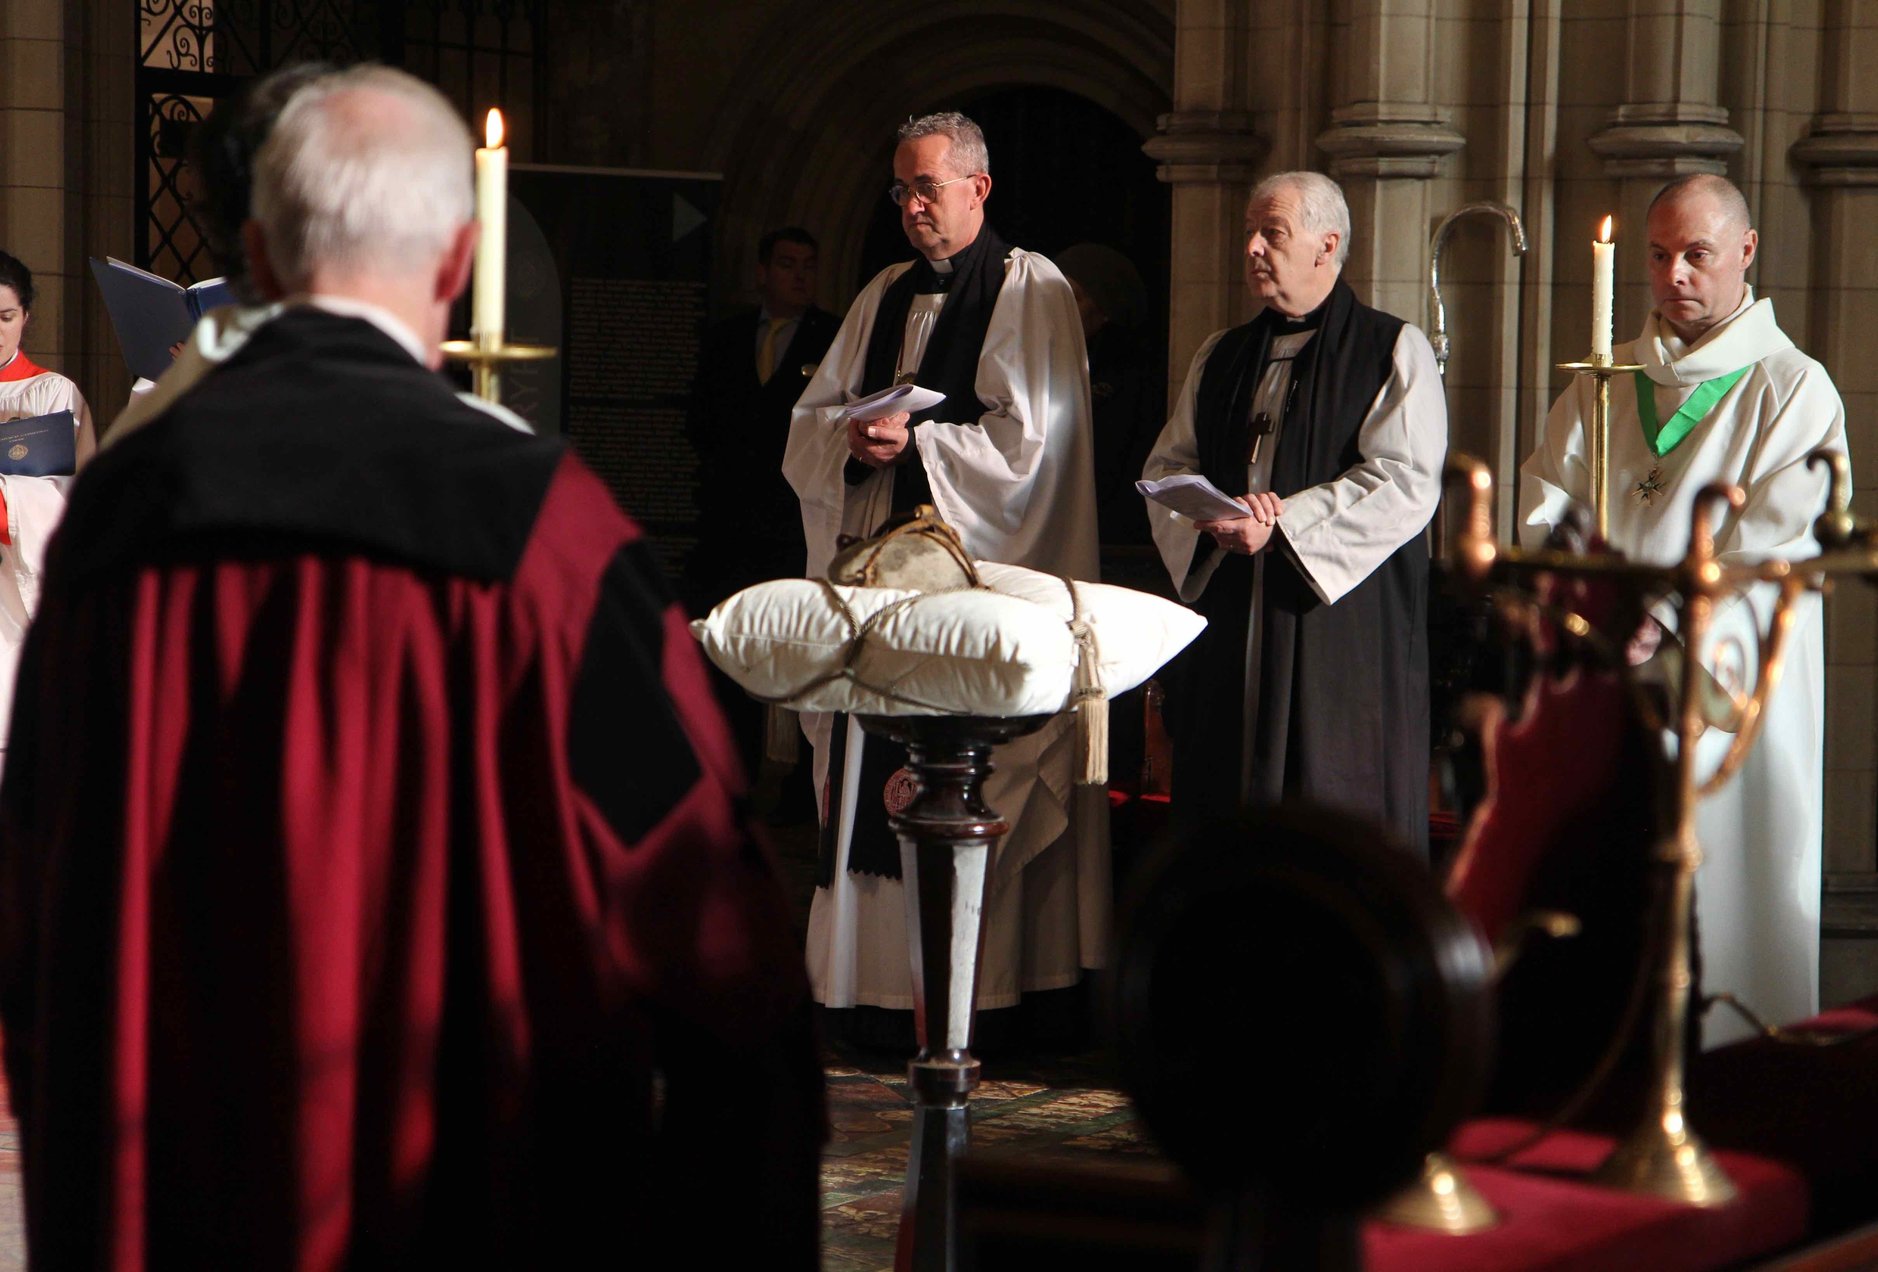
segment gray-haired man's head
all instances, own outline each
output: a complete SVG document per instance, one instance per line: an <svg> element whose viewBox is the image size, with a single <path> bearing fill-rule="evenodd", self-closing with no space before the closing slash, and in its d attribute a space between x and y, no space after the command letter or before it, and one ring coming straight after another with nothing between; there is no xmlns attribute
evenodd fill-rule
<svg viewBox="0 0 1878 1272"><path fill-rule="evenodd" d="M939 112L910 120L900 128L893 162L894 182L889 193L900 207L902 224L911 245L930 260L946 259L975 241L984 224L983 204L991 188L988 154L982 132L972 120L957 112Z"/></svg>
<svg viewBox="0 0 1878 1272"><path fill-rule="evenodd" d="M389 276L423 268L425 259L442 251L473 214L473 141L464 121L436 89L401 71L367 64L326 75L299 89L283 110L257 157L252 211L265 236L267 262L281 287L298 291L315 272Z"/></svg>
<svg viewBox="0 0 1878 1272"><path fill-rule="evenodd" d="M1311 171L1291 171L1264 178L1253 191L1246 208L1245 223L1246 281L1251 292L1263 303L1290 316L1303 316L1318 307L1329 294L1349 253L1350 215L1340 188L1330 178Z"/></svg>

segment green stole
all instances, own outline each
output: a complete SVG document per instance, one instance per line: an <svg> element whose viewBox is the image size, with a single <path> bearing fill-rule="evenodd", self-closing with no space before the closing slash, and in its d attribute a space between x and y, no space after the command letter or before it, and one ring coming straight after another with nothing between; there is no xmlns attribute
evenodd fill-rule
<svg viewBox="0 0 1878 1272"><path fill-rule="evenodd" d="M1637 406L1645 442L1659 459L1673 450L1752 366L1751 364L1733 372L1701 383L1667 423L1659 426L1654 398L1654 384L1642 370L1635 371Z"/></svg>

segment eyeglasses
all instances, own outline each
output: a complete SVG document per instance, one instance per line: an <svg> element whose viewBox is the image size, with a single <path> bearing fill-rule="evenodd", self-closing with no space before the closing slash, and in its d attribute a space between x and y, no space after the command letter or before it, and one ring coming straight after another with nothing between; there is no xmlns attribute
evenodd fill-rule
<svg viewBox="0 0 1878 1272"><path fill-rule="evenodd" d="M931 204L937 200L941 189L957 182L970 179L977 174L973 173L939 182L935 182L928 178L919 178L910 183L896 181L887 191L889 199L897 206L903 206L912 198L918 198L923 204Z"/></svg>

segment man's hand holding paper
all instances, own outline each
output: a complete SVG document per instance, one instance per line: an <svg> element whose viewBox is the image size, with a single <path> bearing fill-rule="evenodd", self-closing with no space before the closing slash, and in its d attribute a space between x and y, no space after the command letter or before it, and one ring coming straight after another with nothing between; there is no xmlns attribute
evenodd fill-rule
<svg viewBox="0 0 1878 1272"><path fill-rule="evenodd" d="M1196 528L1211 535L1224 551L1251 556L1268 545L1277 521L1283 510L1283 501L1272 492L1254 492L1236 499L1247 509L1248 515L1237 518L1196 521Z"/></svg>
<svg viewBox="0 0 1878 1272"><path fill-rule="evenodd" d="M871 467L880 468L899 462L906 450L910 437L910 414L903 411L880 418L863 421L850 413L847 422L849 451L855 458Z"/></svg>

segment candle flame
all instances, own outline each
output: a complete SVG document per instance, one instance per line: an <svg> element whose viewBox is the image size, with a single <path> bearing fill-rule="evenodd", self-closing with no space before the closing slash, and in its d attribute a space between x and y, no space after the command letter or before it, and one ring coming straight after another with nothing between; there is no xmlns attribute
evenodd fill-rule
<svg viewBox="0 0 1878 1272"><path fill-rule="evenodd" d="M494 149L502 146L504 137L504 123L500 110L492 107L487 115L485 132L487 148Z"/></svg>
<svg viewBox="0 0 1878 1272"><path fill-rule="evenodd" d="M1602 243L1608 243L1612 241L1613 217L1607 214L1602 223L1598 241Z"/></svg>

